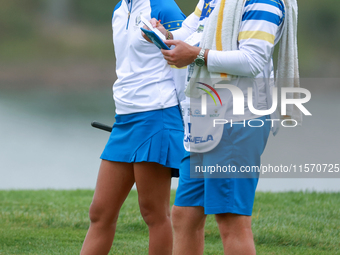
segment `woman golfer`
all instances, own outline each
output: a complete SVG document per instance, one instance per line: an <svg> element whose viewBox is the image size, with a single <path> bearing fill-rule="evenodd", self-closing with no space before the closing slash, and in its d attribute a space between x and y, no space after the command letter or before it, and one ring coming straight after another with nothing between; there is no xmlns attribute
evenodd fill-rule
<svg viewBox="0 0 340 255"><path fill-rule="evenodd" d="M178 176L178 169L184 153L183 142L183 125L171 68L164 59L162 53L155 45L148 42L142 37L140 29L143 25L141 21L142 16L148 20L155 17L169 30L178 29L185 17L173 0L162 1L156 0L121 0L115 8L112 19L113 39L115 50L117 79L113 86L114 99L116 107L116 121L109 139L101 157L102 161L100 167L95 191L89 214L91 223L80 254L108 254L114 238L119 211L131 188L136 183L140 210L143 218L149 229L149 254L159 254L166 255L172 253L172 232L169 207L171 176Z"/></svg>

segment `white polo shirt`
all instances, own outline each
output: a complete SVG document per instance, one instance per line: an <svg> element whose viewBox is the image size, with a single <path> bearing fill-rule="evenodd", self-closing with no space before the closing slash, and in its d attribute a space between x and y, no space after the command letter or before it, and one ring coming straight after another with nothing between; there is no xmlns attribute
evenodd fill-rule
<svg viewBox="0 0 340 255"><path fill-rule="evenodd" d="M160 50L153 44L148 42L142 37L140 27L143 27L140 17L143 16L147 19L155 18L160 21L169 31L174 30L180 27L185 17L177 5L173 0L162 1L156 0L129 0L131 1L123 0L116 5L112 18L113 40L115 50L117 79L113 86L113 95L116 107L116 114L127 114L167 108L178 105L178 100L176 94L176 90L171 68L164 59Z"/></svg>

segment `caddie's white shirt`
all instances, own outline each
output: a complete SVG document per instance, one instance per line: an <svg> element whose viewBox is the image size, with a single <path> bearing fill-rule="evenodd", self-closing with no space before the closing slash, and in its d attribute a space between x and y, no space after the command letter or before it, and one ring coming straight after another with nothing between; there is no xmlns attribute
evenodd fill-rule
<svg viewBox="0 0 340 255"><path fill-rule="evenodd" d="M238 76L228 83L235 86L241 90L244 96L244 114L233 114L233 97L229 89L225 89L215 88L223 103L223 106L215 107L215 98L207 96L207 114L201 114L201 98L188 98L181 102L183 117L185 124L185 135L184 144L186 150L201 153L209 151L216 147L222 137L223 131L223 125L213 126L213 119L221 119L234 122L248 120L257 118L267 114L262 114L266 110L270 108L272 104L271 97L271 91L273 84L268 78L273 78L273 71L272 56L275 45L283 34L285 12L284 3L280 0L275 1L269 0L245 0L242 15L242 19L239 30L238 45L238 50L232 51L222 51L210 50L208 55L207 68L209 72L225 73ZM211 13L215 11L215 5L221 0L200 0L195 11L184 21L181 29L173 32L174 39L187 40L195 34L203 30L206 22ZM253 100L252 104L256 110L261 110L261 115L256 115L251 112L247 103L249 97ZM248 95L248 88L253 88L252 95ZM190 78L190 69L187 76Z"/></svg>
<svg viewBox="0 0 340 255"><path fill-rule="evenodd" d="M154 44L148 42L142 37L140 27L142 28L141 15L147 19L156 18L170 31L180 27L185 17L173 0L162 1L156 0L130 0L129 4L127 0L122 0L116 5L112 18L113 39L116 59L116 72L118 77L113 86L113 95L116 107L116 114L127 114L167 108L178 105L175 84L173 79L171 67L168 65L160 51Z"/></svg>
<svg viewBox="0 0 340 255"><path fill-rule="evenodd" d="M256 110L268 110L272 104L271 99L270 89L265 78L273 78L273 69L272 56L275 44L279 41L283 32L285 12L284 2L280 0L275 1L271 0L245 0L239 32L238 45L239 50L233 51L223 51L209 50L207 67L210 72L226 73L239 76L239 78L229 83L241 89L245 97L245 102L247 102L249 86L253 88L253 105ZM175 39L184 41L191 35L198 30L203 30L206 22L216 5L221 0L200 0L195 10L183 23L181 29L172 32ZM229 104L226 111L225 116L219 116L229 120L238 121L260 117L251 113L246 103L243 116L237 116L233 114L233 99L229 90L225 89L216 89L223 102ZM213 99L208 96L207 105L214 105ZM191 102L197 100L191 98Z"/></svg>

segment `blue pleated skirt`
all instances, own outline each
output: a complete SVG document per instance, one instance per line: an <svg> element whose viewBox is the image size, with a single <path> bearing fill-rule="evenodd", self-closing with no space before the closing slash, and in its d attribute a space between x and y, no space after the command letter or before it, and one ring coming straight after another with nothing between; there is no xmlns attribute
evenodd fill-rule
<svg viewBox="0 0 340 255"><path fill-rule="evenodd" d="M175 106L169 108L144 112L122 115L116 115L116 119L110 137L100 158L109 161L133 163L140 162L155 162L172 169L172 176L176 177L180 176L178 170L182 159L184 155L183 136L183 123L180 111L179 106Z"/></svg>

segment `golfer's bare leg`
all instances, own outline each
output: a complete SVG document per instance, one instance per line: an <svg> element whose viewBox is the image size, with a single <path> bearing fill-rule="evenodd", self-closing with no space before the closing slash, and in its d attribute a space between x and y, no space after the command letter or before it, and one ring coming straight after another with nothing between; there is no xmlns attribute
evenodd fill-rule
<svg viewBox="0 0 340 255"><path fill-rule="evenodd" d="M171 170L160 165L160 164L148 162L134 163L134 174L138 193L138 197L141 214L149 229L149 255L172 255L172 231L170 217L170 197L171 175Z"/></svg>
<svg viewBox="0 0 340 255"><path fill-rule="evenodd" d="M195 207L185 207L173 206L172 211L172 221L174 232L174 255L199 255L203 254L204 248L204 228L206 217L204 213L204 208L199 206Z"/></svg>
<svg viewBox="0 0 340 255"><path fill-rule="evenodd" d="M89 215L91 220L90 227L87 234L81 251L81 255L97 255L108 254L112 245L116 227L119 211L134 183L133 164L127 163L113 162L102 160L98 176L97 183L92 203L90 207Z"/></svg>
<svg viewBox="0 0 340 255"><path fill-rule="evenodd" d="M256 255L255 247L251 227L251 216L245 216L233 214L217 214L216 217L222 240L224 249L224 255Z"/></svg>

